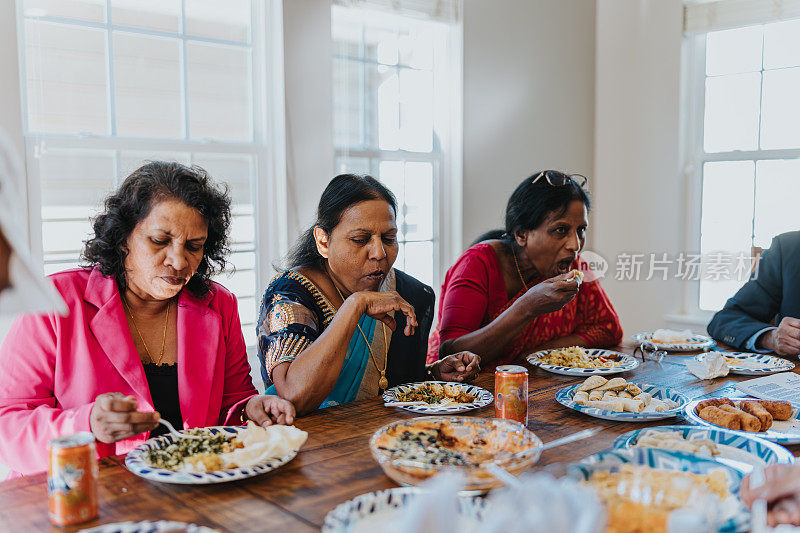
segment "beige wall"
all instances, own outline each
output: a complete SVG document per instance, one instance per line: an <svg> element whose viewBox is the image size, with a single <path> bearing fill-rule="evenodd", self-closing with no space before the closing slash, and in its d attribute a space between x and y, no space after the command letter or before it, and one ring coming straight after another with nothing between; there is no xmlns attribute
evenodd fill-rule
<svg viewBox="0 0 800 533"><path fill-rule="evenodd" d="M614 281L614 260L620 252L676 254L682 248L685 214L682 210L683 187L679 158L679 133L682 26L682 0L597 0L596 118L594 175L595 179L594 246L612 265L604 284L621 316L626 335L665 326L664 314L680 312L682 285L676 280Z"/></svg>
<svg viewBox="0 0 800 533"><path fill-rule="evenodd" d="M330 0L283 0L286 121L286 147L288 214L288 241L290 246L302 230L313 223L317 204L324 187L333 176L334 162L332 123L332 70L331 9Z"/></svg>
<svg viewBox="0 0 800 533"><path fill-rule="evenodd" d="M551 168L593 174L595 51L595 0L464 0L464 94L463 239L465 247L484 231L502 226L503 214L508 197L519 183L537 169Z"/></svg>

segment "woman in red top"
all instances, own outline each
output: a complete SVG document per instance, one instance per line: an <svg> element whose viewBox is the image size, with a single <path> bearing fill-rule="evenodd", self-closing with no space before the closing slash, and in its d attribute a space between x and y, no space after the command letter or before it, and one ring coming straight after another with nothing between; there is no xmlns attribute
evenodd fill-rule
<svg viewBox="0 0 800 533"><path fill-rule="evenodd" d="M585 243L590 201L584 189L586 177L578 175L571 176L550 170L537 173L523 181L510 197L506 211L505 232L498 230L486 234L467 250L447 272L441 293L438 326L429 339L428 362L465 350L480 354L484 369L489 370L537 350L572 346L599 347L617 345L623 336L618 316L599 282L581 261L579 254ZM580 269L586 276L583 283L572 269Z"/></svg>

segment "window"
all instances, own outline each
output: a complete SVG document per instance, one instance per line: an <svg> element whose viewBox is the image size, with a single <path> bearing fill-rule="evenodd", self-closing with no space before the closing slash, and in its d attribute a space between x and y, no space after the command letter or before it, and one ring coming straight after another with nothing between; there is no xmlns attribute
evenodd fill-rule
<svg viewBox="0 0 800 533"><path fill-rule="evenodd" d="M202 166L216 179L229 184L233 201L231 270L216 279L237 295L245 343L253 347L257 290L266 280L259 276L255 210L258 169L265 156L258 117L259 111L258 59L264 54L258 47L263 7L259 0L226 0L224 8L214 0L21 0L21 28L20 41L29 183L29 208L32 229L41 221L41 234L33 236L34 249L40 248L47 274L77 266L83 242L91 232L90 217L96 214L104 197L132 171L148 160L167 160Z"/></svg>
<svg viewBox="0 0 800 533"><path fill-rule="evenodd" d="M395 12L338 6L332 7L334 131L335 173L371 174L387 185L397 197L400 250L395 267L438 289L441 242L439 234L442 188L447 171L448 133L452 118L451 80L448 75L452 66L450 43L451 23L424 17L403 16Z"/></svg>
<svg viewBox="0 0 800 533"><path fill-rule="evenodd" d="M698 103L693 145L694 161L702 181L702 217L700 223L700 249L707 267L710 258L722 254L736 266L737 257L750 256L751 247L768 248L774 236L787 231L800 229L800 220L793 202L800 191L800 131L796 126L800 119L800 101L796 96L800 91L800 19L711 32L694 38L694 97ZM699 306L701 310L717 310L743 284L743 279L710 279L705 275L700 281Z"/></svg>

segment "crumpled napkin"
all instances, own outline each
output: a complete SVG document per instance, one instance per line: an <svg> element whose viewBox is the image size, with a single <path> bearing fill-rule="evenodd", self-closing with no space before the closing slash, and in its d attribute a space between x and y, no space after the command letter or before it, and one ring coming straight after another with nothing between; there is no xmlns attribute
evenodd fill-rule
<svg viewBox="0 0 800 533"><path fill-rule="evenodd" d="M686 362L687 369L694 375L700 379L711 379L728 375L729 369L722 353L715 351L700 354L691 359Z"/></svg>
<svg viewBox="0 0 800 533"><path fill-rule="evenodd" d="M466 533L470 532L491 533L528 533L532 531L546 531L550 533L599 533L605 529L605 512L594 491L569 478L555 479L550 474L540 473L520 477L518 486L508 486L492 491L486 500L486 507L480 523L459 515L458 491L463 488L463 476L451 473L444 473L436 476L419 487L427 492L423 497L415 498L382 528L385 533Z"/></svg>

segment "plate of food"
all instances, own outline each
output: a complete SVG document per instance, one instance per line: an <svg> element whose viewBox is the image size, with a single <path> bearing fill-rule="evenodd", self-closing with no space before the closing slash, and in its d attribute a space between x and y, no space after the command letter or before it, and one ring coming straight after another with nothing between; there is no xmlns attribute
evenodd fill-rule
<svg viewBox="0 0 800 533"><path fill-rule="evenodd" d="M417 485L442 471L455 470L465 475L465 491L484 491L502 485L483 465L494 463L514 475L518 475L536 462L541 452L542 442L538 437L519 422L504 419L446 416L434 417L420 417L392 422L378 430L370 439L370 449L374 457L389 478L402 485Z"/></svg>
<svg viewBox="0 0 800 533"><path fill-rule="evenodd" d="M761 400L754 398L718 398L707 400L697 400L685 405L685 416L688 421L694 424L712 427L721 427L741 436L756 436L769 441L784 444L800 444L800 420L798 420L798 409L794 409L790 403L786 402Z"/></svg>
<svg viewBox="0 0 800 533"><path fill-rule="evenodd" d="M491 404L493 400L493 394L485 389L469 384L453 382L433 381L428 381L399 385L391 388L384 392L383 399L388 404L405 404L396 406L409 411L424 414L443 414L464 412L484 407Z"/></svg>
<svg viewBox="0 0 800 533"><path fill-rule="evenodd" d="M648 384L627 382L624 378L618 377L607 379L601 376L591 376L581 383L565 387L556 392L555 399L564 406L590 416L608 420L634 422L644 422L669 418L681 414L682 408L688 401L687 397L673 389Z"/></svg>
<svg viewBox="0 0 800 533"><path fill-rule="evenodd" d="M744 473L713 460L686 453L656 449L642 448L626 450L618 449L595 454L569 467L569 475L594 488L607 510L607 531L634 531L667 532L669 521L679 517L690 521L696 530L734 532L747 531L749 527L749 514L737 496Z"/></svg>
<svg viewBox="0 0 800 533"><path fill-rule="evenodd" d="M157 521L133 521L112 523L81 530L79 533L176 533L180 532L193 533L219 533L219 530L206 527L194 524L163 520Z"/></svg>
<svg viewBox="0 0 800 533"><path fill-rule="evenodd" d="M307 438L307 433L292 426L275 425L263 428L250 421L246 427L236 426L218 426L186 430L185 433L202 437L201 439L177 438L168 434L150 439L127 454L124 465L133 473L149 480L180 484L204 484L219 483L252 477L275 469L293 459Z"/></svg>
<svg viewBox="0 0 800 533"><path fill-rule="evenodd" d="M591 349L574 346L572 347L541 351L528 355L526 359L531 365L539 367L546 371L561 375L576 376L603 375L621 373L635 369L639 364L638 360L631 356L609 350L597 349Z"/></svg>
<svg viewBox="0 0 800 533"><path fill-rule="evenodd" d="M644 344L654 349L679 352L686 352L706 350L715 346L716 342L710 337L693 333L689 330L678 331L666 329L659 329L653 332L646 332L633 335L632 339L638 344Z"/></svg>
<svg viewBox="0 0 800 533"><path fill-rule="evenodd" d="M795 462L793 454L784 447L757 437L739 435L726 429L685 425L677 425L647 428L631 431L619 436L613 443L613 448L652 448L691 453L716 460L747 473L754 467L762 467L773 464L791 464Z"/></svg>
<svg viewBox="0 0 800 533"><path fill-rule="evenodd" d="M322 533L367 533L385 529L387 524L396 523L405 509L416 499L430 493L426 489L415 487L400 487L363 494L339 505L326 515L322 528ZM486 502L483 498L463 496L458 499L458 515L455 519L454 530L463 531L473 531L483 519L486 508Z"/></svg>
<svg viewBox="0 0 800 533"><path fill-rule="evenodd" d="M744 352L708 352L719 354L724 360L729 369L730 373L744 375L764 375L787 371L791 370L795 368L795 363L781 358L765 354L750 353Z"/></svg>

